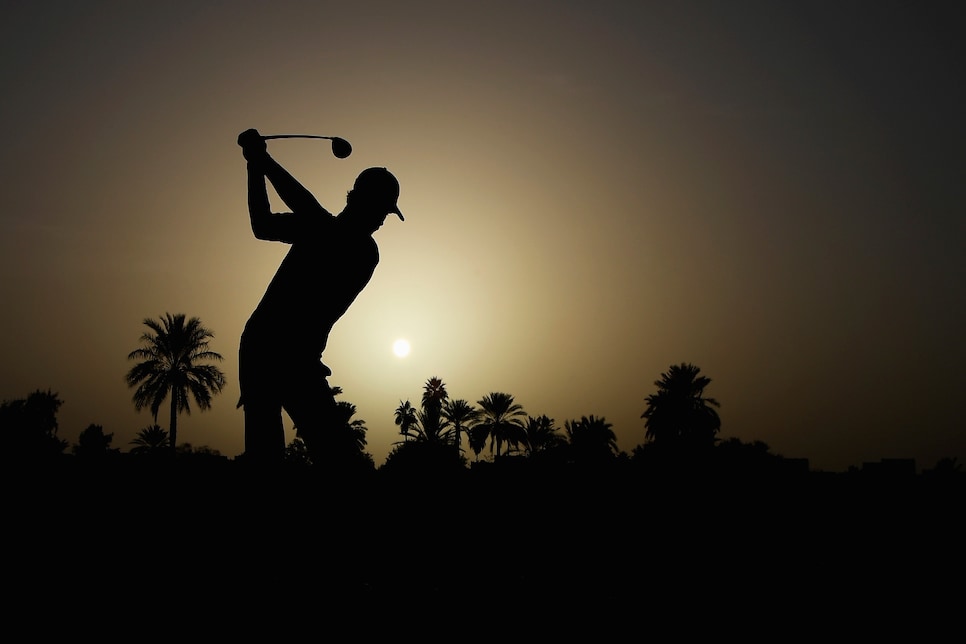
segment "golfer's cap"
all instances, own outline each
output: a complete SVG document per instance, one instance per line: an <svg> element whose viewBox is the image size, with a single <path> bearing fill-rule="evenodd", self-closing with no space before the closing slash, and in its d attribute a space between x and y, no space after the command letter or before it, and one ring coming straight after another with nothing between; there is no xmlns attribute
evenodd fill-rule
<svg viewBox="0 0 966 644"><path fill-rule="evenodd" d="M391 204L387 211L396 214L404 222L404 218L397 204L400 191L399 183L395 176L384 167L371 167L361 172L355 181L353 189L370 198L383 199Z"/></svg>

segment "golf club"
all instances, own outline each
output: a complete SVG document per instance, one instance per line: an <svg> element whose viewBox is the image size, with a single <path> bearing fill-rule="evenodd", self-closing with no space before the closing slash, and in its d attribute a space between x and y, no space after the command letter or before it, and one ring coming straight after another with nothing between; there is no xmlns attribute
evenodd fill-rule
<svg viewBox="0 0 966 644"><path fill-rule="evenodd" d="M340 137L332 136L309 135L303 134L278 134L274 135L263 135L262 140L293 138L320 139L327 139L332 141L332 151L335 157L342 159L346 158L351 154L352 148L348 141Z"/></svg>

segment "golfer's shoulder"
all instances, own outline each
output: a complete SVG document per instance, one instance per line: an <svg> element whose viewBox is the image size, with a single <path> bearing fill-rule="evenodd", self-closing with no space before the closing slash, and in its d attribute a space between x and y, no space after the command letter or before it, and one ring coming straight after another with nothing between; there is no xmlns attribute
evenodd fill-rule
<svg viewBox="0 0 966 644"><path fill-rule="evenodd" d="M299 217L299 221L301 233L306 237L311 238L317 238L330 237L338 233L338 227L334 216L323 210L318 213L314 213L310 216L303 216Z"/></svg>

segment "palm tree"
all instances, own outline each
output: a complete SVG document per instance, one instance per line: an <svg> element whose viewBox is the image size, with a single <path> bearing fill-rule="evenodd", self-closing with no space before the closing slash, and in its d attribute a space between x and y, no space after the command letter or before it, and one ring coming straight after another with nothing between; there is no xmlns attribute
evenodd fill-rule
<svg viewBox="0 0 966 644"><path fill-rule="evenodd" d="M617 439L611 425L602 417L589 416L582 416L579 421L565 421L565 430L575 461L588 462L597 462L611 458L618 453Z"/></svg>
<svg viewBox="0 0 966 644"><path fill-rule="evenodd" d="M448 399L448 393L445 385L441 379L435 376L428 379L424 385L424 389L422 397L422 406L425 408L431 408L432 407L441 408L442 404Z"/></svg>
<svg viewBox="0 0 966 644"><path fill-rule="evenodd" d="M566 445L567 439L558 433L554 419L544 415L538 417L528 416L525 423L526 437L526 449L530 455L545 453Z"/></svg>
<svg viewBox="0 0 966 644"><path fill-rule="evenodd" d="M158 425L154 424L139 431L136 437L131 442L135 447L130 450L130 454L154 454L168 449L170 444L168 432Z"/></svg>
<svg viewBox="0 0 966 644"><path fill-rule="evenodd" d="M336 404L343 422L344 427L352 438L352 443L359 452L364 452L367 445L367 427L365 421L361 419L351 419L357 412L356 406L350 402L346 401L337 401Z"/></svg>
<svg viewBox="0 0 966 644"><path fill-rule="evenodd" d="M444 403L441 414L444 419L449 425L454 435L454 442L458 453L462 453L461 442L461 433L467 433L469 428L478 417L480 412L474 406L464 399L459 399L455 400L448 400Z"/></svg>
<svg viewBox="0 0 966 644"><path fill-rule="evenodd" d="M450 423L443 415L443 408L448 400L448 395L444 383L438 377L432 377L425 382L420 409L415 409L409 401L401 402L395 411L395 422L407 441L411 438L418 442L448 443L451 439Z"/></svg>
<svg viewBox="0 0 966 644"><path fill-rule="evenodd" d="M478 461L481 453L485 447L488 436L487 432L482 428L477 428L476 423L473 423L468 429L467 437L470 448L473 452L477 461Z"/></svg>
<svg viewBox="0 0 966 644"><path fill-rule="evenodd" d="M402 442L396 444L388 456L383 468L392 472L427 473L458 472L464 467L459 448L459 432L464 430L466 424L473 416L473 408L464 401L450 401L445 385L439 377L432 377L425 382L420 408L416 409L409 401L401 402L395 413L395 421L405 438Z"/></svg>
<svg viewBox="0 0 966 644"><path fill-rule="evenodd" d="M418 422L417 411L408 400L404 402L402 400L394 412L395 418L395 424L400 427L400 434L404 435L404 440L408 440L412 435L411 430Z"/></svg>
<svg viewBox="0 0 966 644"><path fill-rule="evenodd" d="M655 445L691 448L714 447L720 428L720 419L716 410L720 405L715 399L704 397L704 390L711 382L710 378L699 375L700 369L694 365L683 363L670 367L655 384L659 391L646 397L647 407L641 417L645 419L646 439Z"/></svg>
<svg viewBox="0 0 966 644"><path fill-rule="evenodd" d="M149 408L156 423L161 405L166 398L170 399L169 447L174 453L177 443L177 419L180 412L190 413L189 394L201 410L211 408L212 394L221 392L226 382L223 372L216 366L203 363L212 360L223 361L221 355L209 349L209 339L213 337L213 332L203 326L197 317L186 319L185 314L166 314L158 320L146 318L143 323L151 330L140 337L143 346L129 353L128 360L141 360L125 375L128 386L137 388L132 398L137 410Z"/></svg>
<svg viewBox="0 0 966 644"><path fill-rule="evenodd" d="M496 459L502 455L502 446L506 442L508 452L526 442L526 432L522 418L527 415L523 407L515 402L512 395L502 392L493 392L480 399L477 403L481 409L479 417L470 430L471 434L470 438L471 446L477 454L489 437L490 453L496 446Z"/></svg>
<svg viewBox="0 0 966 644"><path fill-rule="evenodd" d="M445 386L441 379L435 376L428 379L425 384L421 402L422 408L419 418L423 433L428 440L437 440L443 438L443 431L445 422L442 417L442 407L448 396Z"/></svg>

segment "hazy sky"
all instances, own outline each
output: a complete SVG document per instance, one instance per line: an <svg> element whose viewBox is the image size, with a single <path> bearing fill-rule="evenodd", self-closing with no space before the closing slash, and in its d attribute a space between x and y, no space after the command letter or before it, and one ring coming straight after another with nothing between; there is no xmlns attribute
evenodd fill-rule
<svg viewBox="0 0 966 644"><path fill-rule="evenodd" d="M966 458L961 386L966 322L966 90L963 42L952 2L432 2L208 1L141 3L95 1L6 4L0 62L3 183L0 398L7 401L49 388L61 397L60 436L73 443L88 424L101 424L122 450L153 418L135 411L124 377L147 318L182 312L213 330L229 383L211 410L180 417L178 439L234 456L243 451L243 413L237 409L237 349L241 330L288 247L254 239L247 218L245 165L235 139L242 130L343 136L354 146L352 156L338 161L325 141L272 141L269 150L332 211L339 211L354 177L365 167L384 164L399 177L405 223L390 217L376 236L383 258L371 283L333 330L324 360L368 427L369 451L379 465L399 436L392 412L403 400L419 403L425 380L438 375L452 396L474 402L494 391L508 392L529 414L564 421L591 414L607 419L627 453L644 441L643 411L656 379L674 363L691 362L713 381L705 393L721 402L722 436L763 441L784 456L809 458L813 469L839 470L882 458L911 457L927 468L943 457ZM400 360L390 348L399 336L410 339L413 353Z"/></svg>

